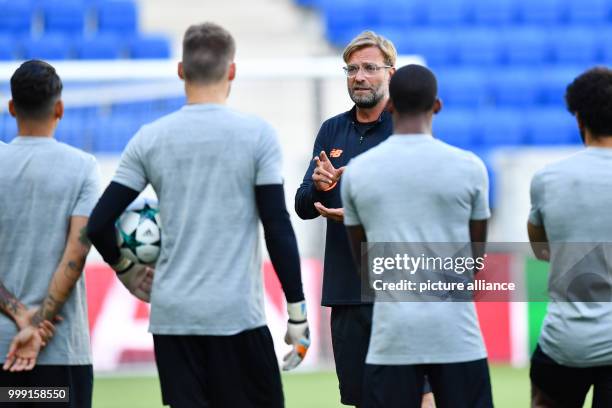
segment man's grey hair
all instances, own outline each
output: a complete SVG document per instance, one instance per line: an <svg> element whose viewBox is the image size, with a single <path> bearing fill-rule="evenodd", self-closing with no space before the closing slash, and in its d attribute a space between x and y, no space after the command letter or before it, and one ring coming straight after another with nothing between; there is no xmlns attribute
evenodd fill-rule
<svg viewBox="0 0 612 408"><path fill-rule="evenodd" d="M213 23L208 22L190 26L185 33L183 40L183 54L182 59L184 76L186 81L204 84L208 84L217 82L223 79L227 74L229 66L233 61L236 49L235 42L231 34L225 28Z"/></svg>

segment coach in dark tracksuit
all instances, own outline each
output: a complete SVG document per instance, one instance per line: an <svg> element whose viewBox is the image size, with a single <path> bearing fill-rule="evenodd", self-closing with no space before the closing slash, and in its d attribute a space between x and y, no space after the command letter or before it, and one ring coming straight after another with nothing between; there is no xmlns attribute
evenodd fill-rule
<svg viewBox="0 0 612 408"><path fill-rule="evenodd" d="M322 125L316 138L313 151L314 157L295 196L295 210L302 219L312 219L321 215L327 218L327 225L322 296L322 305L331 307L331 328L333 351L340 388L341 402L346 405L361 406L364 365L369 343L372 317L372 303L362 301L360 280L353 261L343 221L343 213L339 185L343 168L354 157L379 144L391 135L393 130L391 114L385 110L388 99L388 85L395 68L396 50L390 41L372 32L366 31L355 38L346 48L343 55L349 94L355 105L351 110L326 120ZM423 401L431 402L431 395Z"/></svg>

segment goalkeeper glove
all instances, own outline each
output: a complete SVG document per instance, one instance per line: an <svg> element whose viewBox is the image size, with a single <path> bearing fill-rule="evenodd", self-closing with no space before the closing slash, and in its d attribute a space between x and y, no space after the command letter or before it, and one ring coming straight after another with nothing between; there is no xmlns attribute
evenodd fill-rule
<svg viewBox="0 0 612 408"><path fill-rule="evenodd" d="M119 279L128 290L132 294L137 298L148 303L150 302L150 295L153 281L154 269L145 265L135 263L132 261L125 257L121 257L117 263L111 266L115 271Z"/></svg>
<svg viewBox="0 0 612 408"><path fill-rule="evenodd" d="M292 345L293 349L283 358L284 363L282 367L283 371L291 370L298 366L305 357L310 344L309 331L308 323L306 317L306 305L305 301L293 303L288 303L287 308L289 317L285 341L288 345Z"/></svg>

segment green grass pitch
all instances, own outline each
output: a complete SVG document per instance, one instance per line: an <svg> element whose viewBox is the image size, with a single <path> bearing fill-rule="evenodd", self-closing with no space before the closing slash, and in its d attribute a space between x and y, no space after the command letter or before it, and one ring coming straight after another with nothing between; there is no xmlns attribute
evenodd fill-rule
<svg viewBox="0 0 612 408"><path fill-rule="evenodd" d="M157 377L114 377L100 376L95 379L93 408L162 408L159 385ZM283 374L283 381L287 408L340 408L337 380L333 372ZM529 406L529 389L528 368L517 369L507 366L492 365L491 372L495 408L513 408ZM585 405L590 407L590 397Z"/></svg>

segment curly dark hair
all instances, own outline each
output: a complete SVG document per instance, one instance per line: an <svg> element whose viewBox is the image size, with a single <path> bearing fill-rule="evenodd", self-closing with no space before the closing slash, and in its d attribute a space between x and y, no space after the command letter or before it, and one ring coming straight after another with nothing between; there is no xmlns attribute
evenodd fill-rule
<svg viewBox="0 0 612 408"><path fill-rule="evenodd" d="M55 68L46 62L38 60L30 60L23 63L14 73L10 80L12 99L18 117L26 119L43 119L50 115L54 105L61 95L63 86L61 80L57 74Z"/></svg>
<svg viewBox="0 0 612 408"><path fill-rule="evenodd" d="M584 126L590 130L594 137L612 135L612 70L604 67L595 67L585 72L576 78L567 88L565 97L568 111L578 117Z"/></svg>

